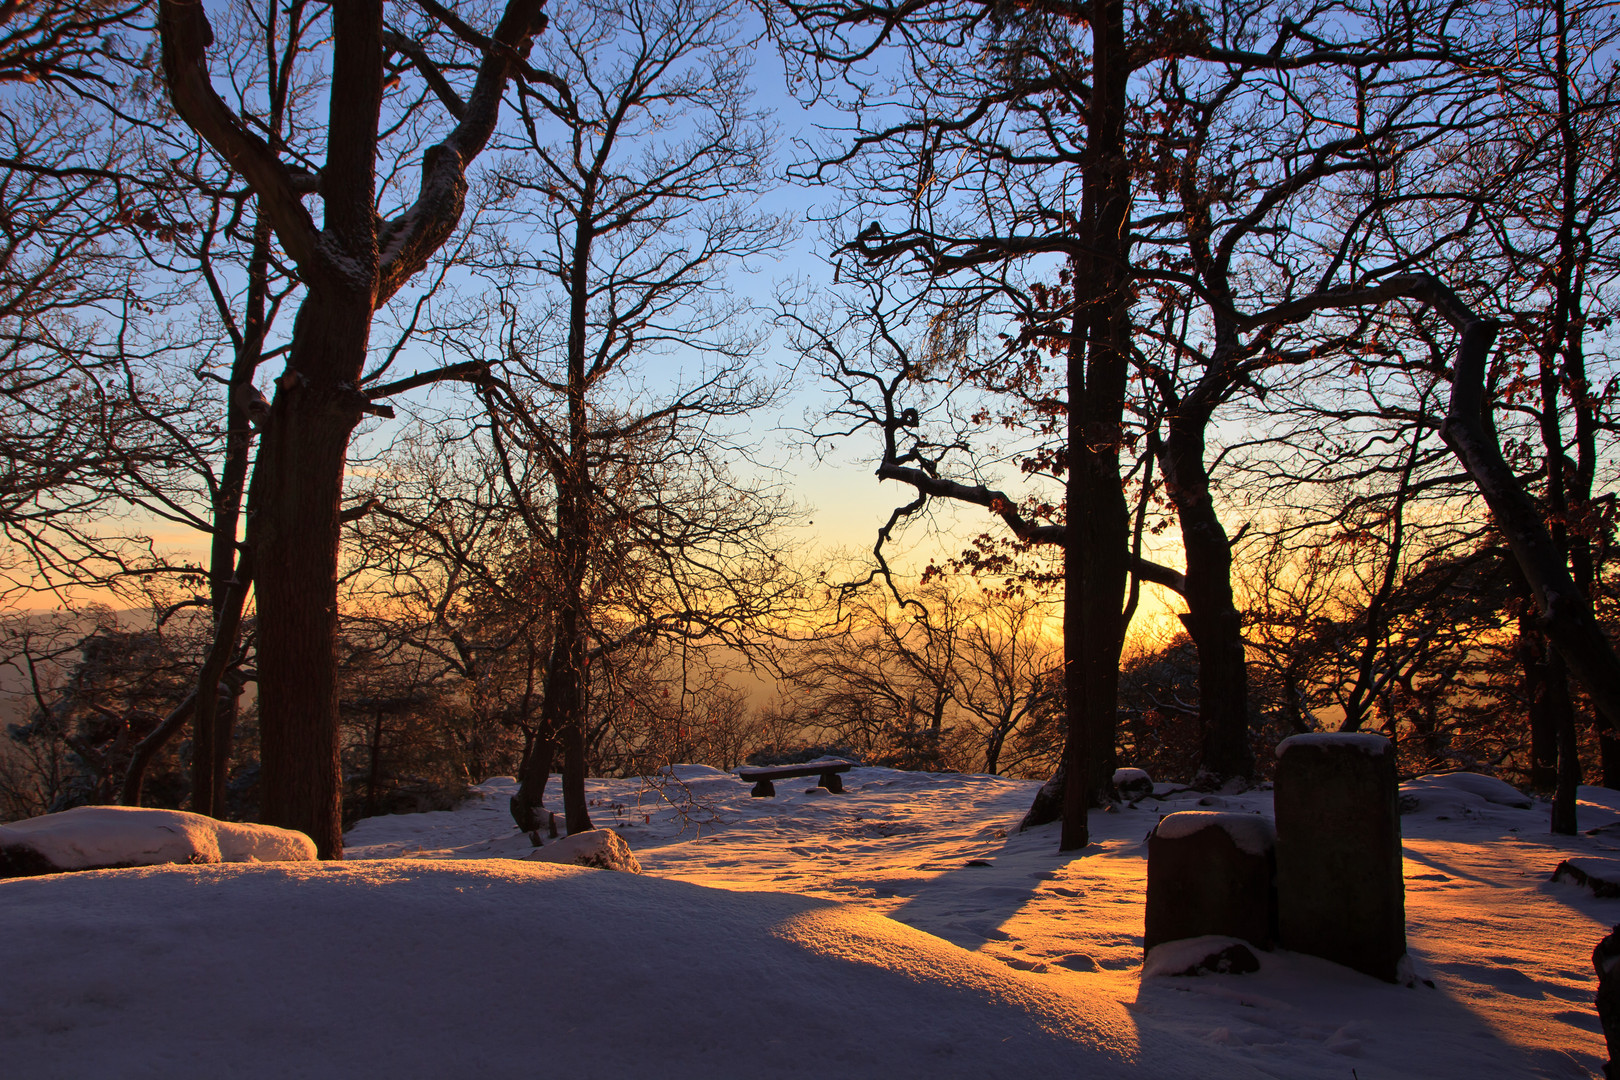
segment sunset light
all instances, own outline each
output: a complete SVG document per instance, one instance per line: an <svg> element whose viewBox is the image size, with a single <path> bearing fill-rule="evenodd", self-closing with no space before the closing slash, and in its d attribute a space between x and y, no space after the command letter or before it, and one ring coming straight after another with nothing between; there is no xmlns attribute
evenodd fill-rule
<svg viewBox="0 0 1620 1080"><path fill-rule="evenodd" d="M1620 365L1620 18L1610 0L1323 0L341 0L6 0L0 7L0 905L0 1075L34 1076L1133 1077L1480 1080L1620 1076Z"/></svg>

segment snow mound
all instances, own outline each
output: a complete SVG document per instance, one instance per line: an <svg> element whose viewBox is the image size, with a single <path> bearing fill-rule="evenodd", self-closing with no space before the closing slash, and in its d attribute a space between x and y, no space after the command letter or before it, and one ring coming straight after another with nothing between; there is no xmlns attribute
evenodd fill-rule
<svg viewBox="0 0 1620 1080"><path fill-rule="evenodd" d="M116 806L87 806L0 826L0 876L19 876L66 871L174 864L308 861L316 858L315 844L303 833L274 827L228 822L182 811Z"/></svg>
<svg viewBox="0 0 1620 1080"><path fill-rule="evenodd" d="M1424 776L1402 784L1399 790L1403 799L1417 799L1421 806L1425 801L1462 805L1491 804L1518 809L1531 809L1534 803L1530 797L1511 785L1497 778L1476 773L1459 772ZM1473 797L1465 800L1455 799L1458 794Z"/></svg>
<svg viewBox="0 0 1620 1080"><path fill-rule="evenodd" d="M1225 832L1240 850L1250 855L1263 856L1276 847L1276 825L1268 818L1251 813L1188 810L1175 812L1161 819L1155 830L1157 835L1168 840L1182 839L1193 835L1207 828L1218 828Z"/></svg>
<svg viewBox="0 0 1620 1080"><path fill-rule="evenodd" d="M0 923L29 931L0 936L0 1032L8 1074L27 1076L131 1075L213 1075L225 1060L234 1077L335 1076L441 1077L546 1074L709 1078L763 1070L780 1077L1078 1076L1093 1080L1181 1075L1192 1061L1207 1080L1254 1076L1247 1064L1210 1058L1206 1047L1068 982L1043 980L873 913L800 895L730 892L661 879L503 860L391 862L147 868L120 874L25 879L0 884ZM550 1001L539 1021L522 1010L542 984ZM95 963L64 963L66 956L94 956Z"/></svg>
<svg viewBox="0 0 1620 1080"><path fill-rule="evenodd" d="M1365 732L1314 733L1292 736L1279 742L1274 753L1280 760L1288 749L1295 747L1339 747L1356 749L1370 756L1377 756L1389 752L1393 745L1385 736Z"/></svg>
<svg viewBox="0 0 1620 1080"><path fill-rule="evenodd" d="M555 841L534 850L528 858L533 861L567 864L639 874L643 871L640 864L625 841L612 829L601 828L580 832Z"/></svg>
<svg viewBox="0 0 1620 1080"><path fill-rule="evenodd" d="M1511 809L1525 810L1534 807L1531 798L1505 782L1493 777L1469 773L1451 773L1425 776L1401 784L1399 791L1401 813L1408 814L1418 812L1455 815L1459 816Z"/></svg>

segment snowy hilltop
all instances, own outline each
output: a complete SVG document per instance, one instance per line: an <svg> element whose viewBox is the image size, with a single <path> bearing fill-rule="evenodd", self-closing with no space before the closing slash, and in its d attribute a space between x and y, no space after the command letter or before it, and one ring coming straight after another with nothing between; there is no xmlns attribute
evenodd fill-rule
<svg viewBox="0 0 1620 1080"><path fill-rule="evenodd" d="M559 865L555 841L536 850L505 813L512 782L490 780L458 811L365 819L347 837L348 862L178 866L54 875L0 882L0 908L11 931L0 946L0 1053L14 1076L499 1076L572 1070L595 1076L997 1076L1408 1077L1592 1077L1606 1057L1592 1004L1591 948L1620 917L1620 902L1547 877L1563 858L1602 859L1620 846L1620 797L1582 788L1582 836L1549 836L1545 810L1486 777L1429 778L1403 788L1408 930L1416 981L1392 986L1307 956L1264 952L1253 975L1143 976L1141 944L1147 835L1163 814L1192 808L1270 814L1269 792L1211 796L1159 785L1158 794L1092 817L1092 848L1058 855L1055 827L1015 831L1037 785L1007 778L854 768L837 795L802 781L779 782L776 798L750 798L748 785L718 770L684 765L659 779L592 781L592 816L630 843L642 875Z"/></svg>

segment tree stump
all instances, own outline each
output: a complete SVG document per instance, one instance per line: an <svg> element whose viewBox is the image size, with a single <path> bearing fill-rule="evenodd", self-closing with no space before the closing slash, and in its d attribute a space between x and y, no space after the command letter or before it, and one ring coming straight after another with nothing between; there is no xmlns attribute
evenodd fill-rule
<svg viewBox="0 0 1620 1080"><path fill-rule="evenodd" d="M1214 935L1242 939L1262 949L1272 949L1275 938L1274 863L1275 831L1271 821L1254 814L1186 811L1165 816L1150 836L1144 940L1145 951L1167 941Z"/></svg>
<svg viewBox="0 0 1620 1080"><path fill-rule="evenodd" d="M1390 982L1397 982L1406 950L1404 930L1404 891L1395 750L1383 736L1360 733L1293 736L1279 745L1275 790L1277 890L1279 944L1288 949L1318 956Z"/></svg>

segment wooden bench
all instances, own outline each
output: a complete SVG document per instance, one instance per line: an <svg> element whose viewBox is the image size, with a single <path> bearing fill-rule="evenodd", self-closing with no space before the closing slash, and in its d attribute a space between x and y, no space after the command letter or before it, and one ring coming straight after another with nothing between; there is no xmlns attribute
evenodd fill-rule
<svg viewBox="0 0 1620 1080"><path fill-rule="evenodd" d="M819 776L818 785L833 793L842 793L843 787L839 774L853 768L854 762L836 759L829 759L796 765L739 769L736 774L743 781L756 781L751 793L752 797L771 797L776 794L772 780L811 776Z"/></svg>

